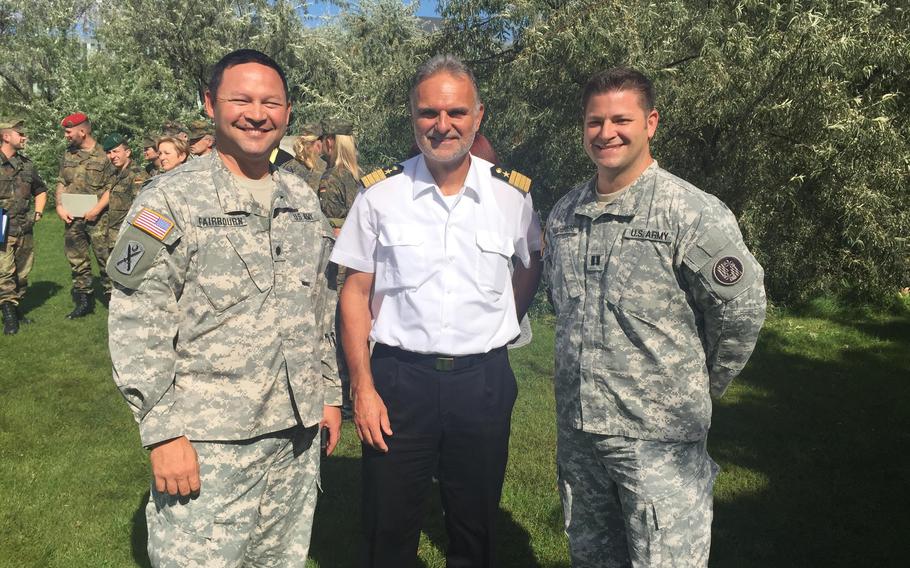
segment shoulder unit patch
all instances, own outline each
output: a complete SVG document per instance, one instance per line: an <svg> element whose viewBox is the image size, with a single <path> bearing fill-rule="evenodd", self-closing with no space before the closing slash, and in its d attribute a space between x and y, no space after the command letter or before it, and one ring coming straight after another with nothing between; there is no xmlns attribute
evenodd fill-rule
<svg viewBox="0 0 910 568"><path fill-rule="evenodd" d="M523 174L514 170L509 170L497 165L491 166L491 174L495 177L505 182L526 194L529 192L532 184L532 180Z"/></svg>
<svg viewBox="0 0 910 568"><path fill-rule="evenodd" d="M399 164L395 164L391 166L377 169L370 173L360 178L360 180L364 188L368 188L377 183L402 172L404 168Z"/></svg>

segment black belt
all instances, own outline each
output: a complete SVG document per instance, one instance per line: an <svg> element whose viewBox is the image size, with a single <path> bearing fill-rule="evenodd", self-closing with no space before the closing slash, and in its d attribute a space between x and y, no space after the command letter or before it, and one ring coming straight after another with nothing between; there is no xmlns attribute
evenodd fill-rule
<svg viewBox="0 0 910 568"><path fill-rule="evenodd" d="M471 367L497 355L506 350L506 346L496 348L486 353L455 356L436 354L425 354L412 352L393 346L377 343L373 348L373 357L392 357L399 361L422 366L439 371L454 371Z"/></svg>

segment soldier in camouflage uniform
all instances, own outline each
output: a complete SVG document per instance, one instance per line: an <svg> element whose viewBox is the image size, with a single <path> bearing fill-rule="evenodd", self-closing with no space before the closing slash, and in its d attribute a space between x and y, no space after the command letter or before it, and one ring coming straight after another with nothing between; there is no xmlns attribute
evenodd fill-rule
<svg viewBox="0 0 910 568"><path fill-rule="evenodd" d="M26 146L27 138L23 131L24 120L19 119L0 120L0 209L5 210L7 225L4 239L0 239L0 302L5 334L10 335L18 332L20 322L25 323L29 321L21 315L19 306L25 294L28 276L33 265L33 226L42 216L46 201L46 187L30 160L19 152ZM33 198L35 202L34 214L31 210L30 202Z"/></svg>
<svg viewBox="0 0 910 568"><path fill-rule="evenodd" d="M594 76L584 90L584 148L597 167L597 175L574 188L555 205L546 225L545 268L552 303L557 313L555 387L557 404L559 481L573 565L581 567L707 567L713 511L712 489L718 468L705 451L713 397L719 397L750 358L765 316L764 271L746 247L734 216L721 201L660 168L650 155L649 143L658 123L651 84L644 75L630 69L614 69Z"/></svg>
<svg viewBox="0 0 910 568"><path fill-rule="evenodd" d="M156 176L160 173L160 164L158 160L157 142L155 138L151 137L143 138L143 156L147 162L143 167L149 178Z"/></svg>
<svg viewBox="0 0 910 568"><path fill-rule="evenodd" d="M323 153L328 165L318 185L318 194L323 213L328 217L337 235L358 192L360 172L357 162L357 154L353 134L353 126L350 122L342 120L328 120L323 123Z"/></svg>
<svg viewBox="0 0 910 568"><path fill-rule="evenodd" d="M66 224L65 235L65 253L70 264L73 278L72 294L76 307L66 318L73 319L85 316L94 310L91 264L89 253L91 247L99 266L100 277L105 296L109 297L111 286L105 270L105 266L111 244L107 240L107 210L110 193L116 178L116 171L100 145L92 136L91 124L85 114L75 113L64 118L61 122L69 147L61 160L56 191L57 213ZM74 217L63 205L63 193L88 194L98 197L97 204L82 217Z"/></svg>
<svg viewBox="0 0 910 568"><path fill-rule="evenodd" d="M294 144L295 158L283 164L282 167L303 178L310 187L315 191L319 188L319 183L326 169L327 165L322 155L322 126L318 124L308 124L304 126L301 133Z"/></svg>
<svg viewBox="0 0 910 568"><path fill-rule="evenodd" d="M339 438L341 393L334 356L333 336L335 296L324 274L334 239L314 193L297 177L268 164L269 154L281 138L290 114L286 82L280 67L262 53L244 49L227 55L214 66L205 108L214 117L218 150L152 180L136 199L108 263L116 285L110 311L110 348L115 380L134 413L143 445L150 449L153 483L146 513L149 530L149 555L155 567L210 568L244 566L288 567L305 565L319 481L320 444L319 425L329 428L328 455ZM230 101L243 98L255 104L237 106Z"/></svg>
<svg viewBox="0 0 910 568"><path fill-rule="evenodd" d="M212 126L208 121L202 120L195 120L190 123L188 137L187 141L189 145L190 154L193 158L206 155L213 151L214 139Z"/></svg>
<svg viewBox="0 0 910 568"><path fill-rule="evenodd" d="M112 244L116 242L120 228L135 198L144 184L149 178L148 174L131 157L131 151L126 140L122 135L115 133L107 136L103 141L102 145L109 159L117 170L116 181L111 191L108 208L108 217L107 240Z"/></svg>

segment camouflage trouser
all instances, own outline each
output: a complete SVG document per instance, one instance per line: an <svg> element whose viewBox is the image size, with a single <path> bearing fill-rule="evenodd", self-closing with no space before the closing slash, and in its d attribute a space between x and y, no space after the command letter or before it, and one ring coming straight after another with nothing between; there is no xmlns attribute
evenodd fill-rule
<svg viewBox="0 0 910 568"><path fill-rule="evenodd" d="M5 244L0 245L0 304L5 303L19 304L24 297L27 285L27 279L33 265L34 256L33 239L32 233L16 236L8 236Z"/></svg>
<svg viewBox="0 0 910 568"><path fill-rule="evenodd" d="M110 250L110 245L107 238L107 217L105 213L95 222L88 222L80 218L75 219L65 228L65 253L71 267L74 292L87 293L92 293L92 281L91 262L88 248L92 248L100 270L100 279L105 292L110 292L111 284L106 272L105 267Z"/></svg>
<svg viewBox="0 0 910 568"><path fill-rule="evenodd" d="M201 487L198 497L191 499L176 497L155 491L153 483L146 514L149 535L148 550L152 565L159 568L221 568L247 566L266 567L304 566L307 556L318 489L320 452L318 426L308 428L296 428L242 442L192 442L199 458Z"/></svg>
<svg viewBox="0 0 910 568"><path fill-rule="evenodd" d="M664 442L591 434L563 426L558 429L557 461L559 470L559 482L573 567L583 568L633 567L638 568L703 567L708 566L713 512L713 487L718 468L708 455L704 442Z"/></svg>

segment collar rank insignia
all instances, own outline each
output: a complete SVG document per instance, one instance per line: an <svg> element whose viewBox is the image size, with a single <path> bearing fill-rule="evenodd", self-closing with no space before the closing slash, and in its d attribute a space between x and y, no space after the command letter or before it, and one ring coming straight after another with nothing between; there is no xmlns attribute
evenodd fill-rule
<svg viewBox="0 0 910 568"><path fill-rule="evenodd" d="M375 184L403 171L403 167L399 164L395 164L388 167L377 169L361 178L360 180L364 188L368 188Z"/></svg>
<svg viewBox="0 0 910 568"><path fill-rule="evenodd" d="M495 165L491 169L491 174L495 177L507 183L524 193L529 193L532 184L532 180L523 174L514 170L507 170L501 166Z"/></svg>

